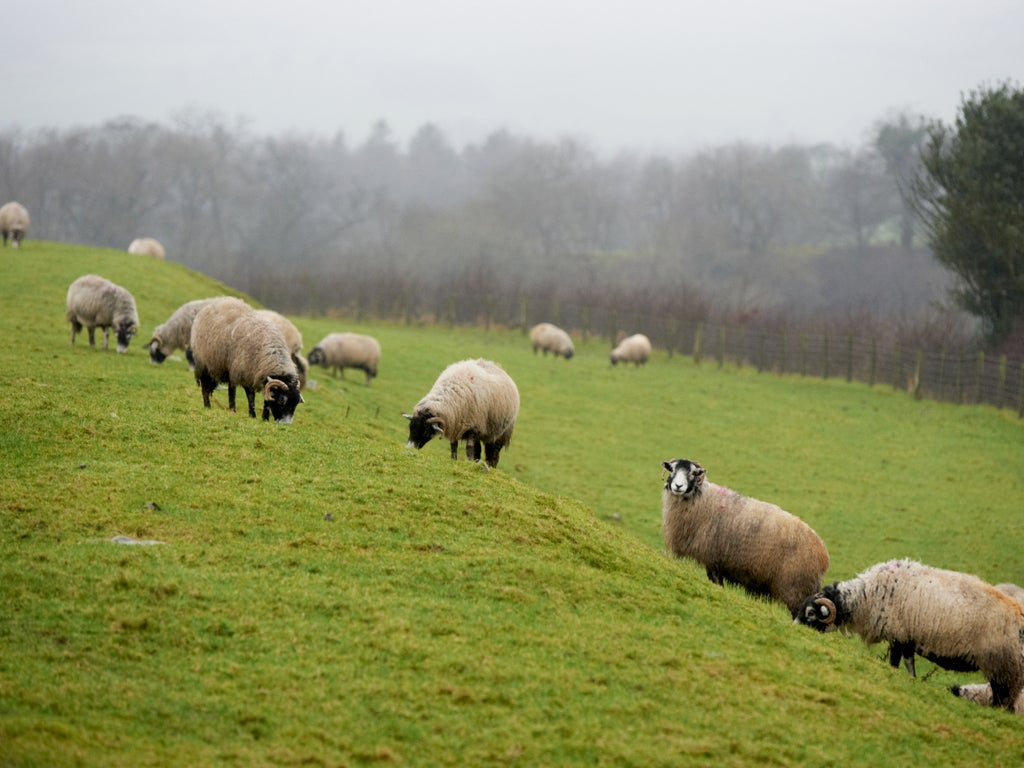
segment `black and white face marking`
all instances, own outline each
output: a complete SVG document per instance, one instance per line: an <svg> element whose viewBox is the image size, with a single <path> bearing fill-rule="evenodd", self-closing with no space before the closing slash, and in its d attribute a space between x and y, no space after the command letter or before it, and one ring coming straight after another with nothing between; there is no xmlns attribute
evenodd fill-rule
<svg viewBox="0 0 1024 768"><path fill-rule="evenodd" d="M681 496L685 501L701 495L702 487L706 472L700 464L686 459L675 459L670 461L662 462L663 469L669 473L665 483L665 488L674 495Z"/></svg>
<svg viewBox="0 0 1024 768"><path fill-rule="evenodd" d="M403 414L409 421L409 438L406 447L420 449L427 444L430 440L443 431L438 424L428 421L435 416L429 411L424 411L413 415Z"/></svg>
<svg viewBox="0 0 1024 768"><path fill-rule="evenodd" d="M117 339L117 351L120 353L125 353L132 338L135 334L137 330L137 326L132 323L122 323L117 329L116 333Z"/></svg>
<svg viewBox="0 0 1024 768"><path fill-rule="evenodd" d="M308 361L310 365L326 365L326 356L321 347L317 346L312 349L308 357Z"/></svg>
<svg viewBox="0 0 1024 768"><path fill-rule="evenodd" d="M149 348L151 362L161 364L168 357L162 351L160 347L160 343L158 339L154 338L150 343Z"/></svg>
<svg viewBox="0 0 1024 768"><path fill-rule="evenodd" d="M277 423L288 424L292 422L297 405L304 401L300 394L297 381L290 381L287 388L276 388L273 393L273 400L268 400L265 395L262 419L267 421L271 416Z"/></svg>

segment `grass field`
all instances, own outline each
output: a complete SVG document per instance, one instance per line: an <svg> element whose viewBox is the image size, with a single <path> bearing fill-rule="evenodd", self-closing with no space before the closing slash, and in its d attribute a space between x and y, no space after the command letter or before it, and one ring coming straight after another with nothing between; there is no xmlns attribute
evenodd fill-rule
<svg viewBox="0 0 1024 768"><path fill-rule="evenodd" d="M708 583L701 567L662 555L659 530L662 459L699 459L713 481L781 505L807 520L826 541L833 559L827 579L846 579L881 559L906 556L999 581L1023 582L1024 425L1012 412L918 401L892 389L769 375L659 354L644 369L610 367L602 340L579 341L573 361L534 356L522 332L353 322L342 318L293 318L309 349L328 331L352 329L378 336L384 349L379 378L367 387L358 371L342 381L318 369L291 426L266 423L228 412L223 390L208 411L181 355L157 367L143 350L151 330L184 301L231 290L183 267L116 252L29 241L21 251L2 250L0 382L6 405L0 414L0 766L275 765L962 765L1019 766L1024 758L1019 719L951 697L948 686L980 676L949 673L919 662L917 680L887 666L882 648L793 626L785 609ZM436 441L419 452L405 449L408 412L448 362L481 354L500 361L519 384L523 405L512 444L495 472L448 458L448 446ZM138 303L143 327L126 355L69 343L63 298L70 281L92 271L130 288ZM114 544L115 535L164 542L151 547Z"/></svg>

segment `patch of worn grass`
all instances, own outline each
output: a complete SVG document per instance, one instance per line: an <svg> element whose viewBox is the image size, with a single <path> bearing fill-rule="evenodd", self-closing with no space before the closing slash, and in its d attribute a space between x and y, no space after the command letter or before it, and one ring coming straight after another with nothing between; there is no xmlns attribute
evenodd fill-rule
<svg viewBox="0 0 1024 768"><path fill-rule="evenodd" d="M886 557L907 555L999 579L1024 581L1016 549L1024 451L1019 422L995 411L915 402L901 393L836 382L784 379L658 355L645 370L609 368L602 342L589 340L571 362L534 356L520 332L437 328L297 317L308 350L328 331L353 328L378 335L384 349L380 377L368 387L357 372L342 380L318 370L292 425L269 424L228 412L223 391L208 412L182 359L152 366L142 348L148 333L183 301L227 290L188 270L116 252L30 242L16 257L5 251L0 380L8 405L0 414L0 600L0 765L305 764L869 765L910 763L1018 765L1023 754L1015 718L958 701L943 689L963 677L939 671L913 681L858 641L793 627L785 610L709 584L697 566L659 553L660 460L685 455L704 462L713 480L782 504L810 521L830 545L836 579ZM500 360L519 383L524 406L513 443L496 472L449 458L446 444L406 451L403 417L448 362L479 354ZM144 328L126 355L69 345L62 307L67 284L88 270L129 286L138 302ZM165 542L149 547L112 544L116 534Z"/></svg>

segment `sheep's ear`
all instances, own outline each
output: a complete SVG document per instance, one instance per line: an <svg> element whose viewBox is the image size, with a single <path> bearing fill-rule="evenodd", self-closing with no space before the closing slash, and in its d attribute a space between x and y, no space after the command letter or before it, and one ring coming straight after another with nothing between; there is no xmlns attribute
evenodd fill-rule
<svg viewBox="0 0 1024 768"><path fill-rule="evenodd" d="M411 420L413 419L413 416L414 415L405 413L403 416L405 418Z"/></svg>
<svg viewBox="0 0 1024 768"><path fill-rule="evenodd" d="M667 471L671 472L672 470L672 466L670 462L668 461L663 461L662 464L662 468Z"/></svg>

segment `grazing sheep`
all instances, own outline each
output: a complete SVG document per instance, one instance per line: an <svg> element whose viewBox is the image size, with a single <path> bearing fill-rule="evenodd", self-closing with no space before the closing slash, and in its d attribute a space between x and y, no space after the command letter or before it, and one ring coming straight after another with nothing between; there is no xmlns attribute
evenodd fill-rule
<svg viewBox="0 0 1024 768"><path fill-rule="evenodd" d="M128 253L135 255L144 255L161 260L165 259L165 250L161 243L155 239L146 237L147 238L138 238L132 241L127 249Z"/></svg>
<svg viewBox="0 0 1024 768"><path fill-rule="evenodd" d="M288 347L281 333L272 321L260 315L243 301L227 297L214 300L200 310L193 322L190 343L195 361L194 375L203 395L204 407L211 408L210 396L219 383L227 383L229 408L235 410L236 387L242 386L247 396L249 416L255 418L255 395L257 388L263 392L264 400L262 418L267 421L272 414L275 421L291 423L297 405L303 401L299 391L298 375Z"/></svg>
<svg viewBox="0 0 1024 768"><path fill-rule="evenodd" d="M567 359L571 359L574 354L574 345L568 333L562 329L550 323L541 323L534 326L530 332L530 338L534 353L541 349L545 357L549 351L556 357L560 355Z"/></svg>
<svg viewBox="0 0 1024 768"><path fill-rule="evenodd" d="M442 372L429 392L415 407L412 414L404 414L410 421L408 447L423 448L435 435L442 434L450 443L452 460L457 458L459 440L466 439L466 459L479 461L483 443L486 464L490 467L497 467L501 449L510 443L520 404L518 389L509 375L496 363L482 359L454 362Z"/></svg>
<svg viewBox="0 0 1024 768"><path fill-rule="evenodd" d="M958 671L982 671L991 687L992 704L1012 710L1024 687L1024 615L1020 603L973 575L931 567L906 559L878 563L849 581L837 582L808 597L796 621L824 632L838 629L861 636L867 643L888 642L890 664L896 668L902 660L911 676L915 674L915 653L946 669Z"/></svg>
<svg viewBox="0 0 1024 768"><path fill-rule="evenodd" d="M377 370L381 354L380 344L374 337L353 333L330 333L309 353L308 361L310 365L318 365L328 368L344 377L345 367L363 370L366 375L366 385L370 384L371 379L377 376Z"/></svg>
<svg viewBox="0 0 1024 768"><path fill-rule="evenodd" d="M200 299L186 302L176 310L166 322L156 327L148 346L151 361L160 364L177 349L181 349L185 351L190 370L194 368L194 363L190 345L191 330L195 317L202 308L215 299Z"/></svg>
<svg viewBox="0 0 1024 768"><path fill-rule="evenodd" d="M71 344L74 345L76 334L87 327L90 347L95 347L94 331L98 326L104 330L103 349L108 349L109 333L111 328L115 330L118 353L125 353L140 324L134 299L128 290L102 277L90 274L78 278L69 286L66 302L66 316L71 326Z"/></svg>
<svg viewBox="0 0 1024 768"><path fill-rule="evenodd" d="M610 358L611 365L615 365L619 362L632 362L638 367L648 361L652 349L650 341L645 334L635 334L620 341L611 353Z"/></svg>
<svg viewBox="0 0 1024 768"><path fill-rule="evenodd" d="M19 248L22 241L30 226L30 217L26 208L18 202L12 201L0 206L0 232L5 248L10 237L12 248Z"/></svg>
<svg viewBox="0 0 1024 768"><path fill-rule="evenodd" d="M302 334L288 318L272 310L263 309L256 312L274 323L282 334L289 349L299 377L300 388L304 388L306 384L306 376L308 368L308 364L300 354L303 344Z"/></svg>
<svg viewBox="0 0 1024 768"><path fill-rule="evenodd" d="M663 492L663 535L667 550L674 556L691 558L704 565L709 579L718 585L726 581L738 584L754 595L770 597L786 605L795 618L803 606L805 597L821 589L822 577L830 564L826 545L806 523L776 505L750 498L706 480L706 471L699 463L684 459L662 462L663 469L668 473Z"/></svg>

